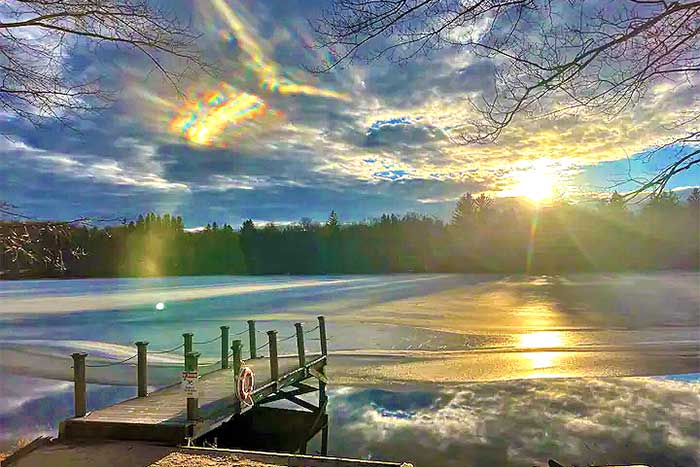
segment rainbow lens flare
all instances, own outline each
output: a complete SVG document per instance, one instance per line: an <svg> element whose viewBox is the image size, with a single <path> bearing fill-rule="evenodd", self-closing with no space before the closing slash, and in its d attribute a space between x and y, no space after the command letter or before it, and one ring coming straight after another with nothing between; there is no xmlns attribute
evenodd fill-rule
<svg viewBox="0 0 700 467"><path fill-rule="evenodd" d="M266 113L267 107L264 101L258 96L244 92L239 92L227 84L222 83L219 90L214 90L201 94L196 101L187 103L178 114L170 121L170 127L172 131L181 133L188 141L202 145L213 145L219 136L230 126L239 125L248 120L252 120Z"/></svg>

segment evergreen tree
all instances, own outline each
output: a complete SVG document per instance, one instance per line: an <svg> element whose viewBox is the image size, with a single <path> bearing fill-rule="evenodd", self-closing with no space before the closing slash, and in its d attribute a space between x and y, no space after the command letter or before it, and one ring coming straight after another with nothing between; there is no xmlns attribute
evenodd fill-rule
<svg viewBox="0 0 700 467"><path fill-rule="evenodd" d="M339 227L339 222L338 217L335 211L333 210L332 210L329 215L328 219L326 223L326 226L329 230L334 232L338 231Z"/></svg>
<svg viewBox="0 0 700 467"><path fill-rule="evenodd" d="M471 194L472 193L464 193L459 199L452 215L451 224L454 226L464 226L470 222L473 219L475 211L475 202Z"/></svg>

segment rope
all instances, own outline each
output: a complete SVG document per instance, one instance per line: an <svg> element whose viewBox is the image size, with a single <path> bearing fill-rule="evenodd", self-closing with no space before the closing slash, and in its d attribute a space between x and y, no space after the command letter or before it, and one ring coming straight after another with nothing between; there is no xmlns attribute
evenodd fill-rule
<svg viewBox="0 0 700 467"><path fill-rule="evenodd" d="M221 339L221 335L218 336L212 339L204 341L193 341L192 343L196 345L203 345L207 344L212 343L220 339Z"/></svg>
<svg viewBox="0 0 700 467"><path fill-rule="evenodd" d="M284 342L293 338L296 337L296 334L292 334L292 335L286 337L279 340L278 339L278 343Z"/></svg>
<svg viewBox="0 0 700 467"><path fill-rule="evenodd" d="M248 333L248 330L246 329L243 330L237 333L233 334L233 336L237 336L242 335Z"/></svg>
<svg viewBox="0 0 700 467"><path fill-rule="evenodd" d="M162 350L154 351L148 351L149 354L157 354L170 353L180 349L184 347L184 343L181 344L171 349Z"/></svg>
<svg viewBox="0 0 700 467"><path fill-rule="evenodd" d="M307 334L314 331L319 329L320 327L320 325L317 325L317 326L311 329L305 331L304 334Z"/></svg>
<svg viewBox="0 0 700 467"><path fill-rule="evenodd" d="M261 350L267 346L268 346L268 342L267 342L262 345L256 348L256 351Z"/></svg>
<svg viewBox="0 0 700 467"><path fill-rule="evenodd" d="M86 367L93 368L103 367L107 367L124 364L125 363L137 357L138 353L119 361L102 364L86 364Z"/></svg>

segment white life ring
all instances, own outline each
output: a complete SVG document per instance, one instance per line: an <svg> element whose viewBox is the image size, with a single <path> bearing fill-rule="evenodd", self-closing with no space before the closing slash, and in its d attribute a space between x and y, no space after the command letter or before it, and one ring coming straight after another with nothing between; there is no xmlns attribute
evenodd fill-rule
<svg viewBox="0 0 700 467"><path fill-rule="evenodd" d="M253 371L250 367L244 366L241 369L237 379L236 390L236 395L239 400L240 401L250 406L253 405L252 395L255 387L255 376Z"/></svg>

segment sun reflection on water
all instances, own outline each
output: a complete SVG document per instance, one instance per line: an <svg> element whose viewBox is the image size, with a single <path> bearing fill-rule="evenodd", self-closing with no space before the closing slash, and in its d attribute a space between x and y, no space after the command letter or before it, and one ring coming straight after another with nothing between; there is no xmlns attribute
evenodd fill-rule
<svg viewBox="0 0 700 467"><path fill-rule="evenodd" d="M543 369L552 367L563 354L562 352L542 351L540 350L562 347L565 343L561 332L557 331L540 331L532 333L520 335L520 341L518 347L522 349L536 349L540 351L524 352L523 356L533 370Z"/></svg>

